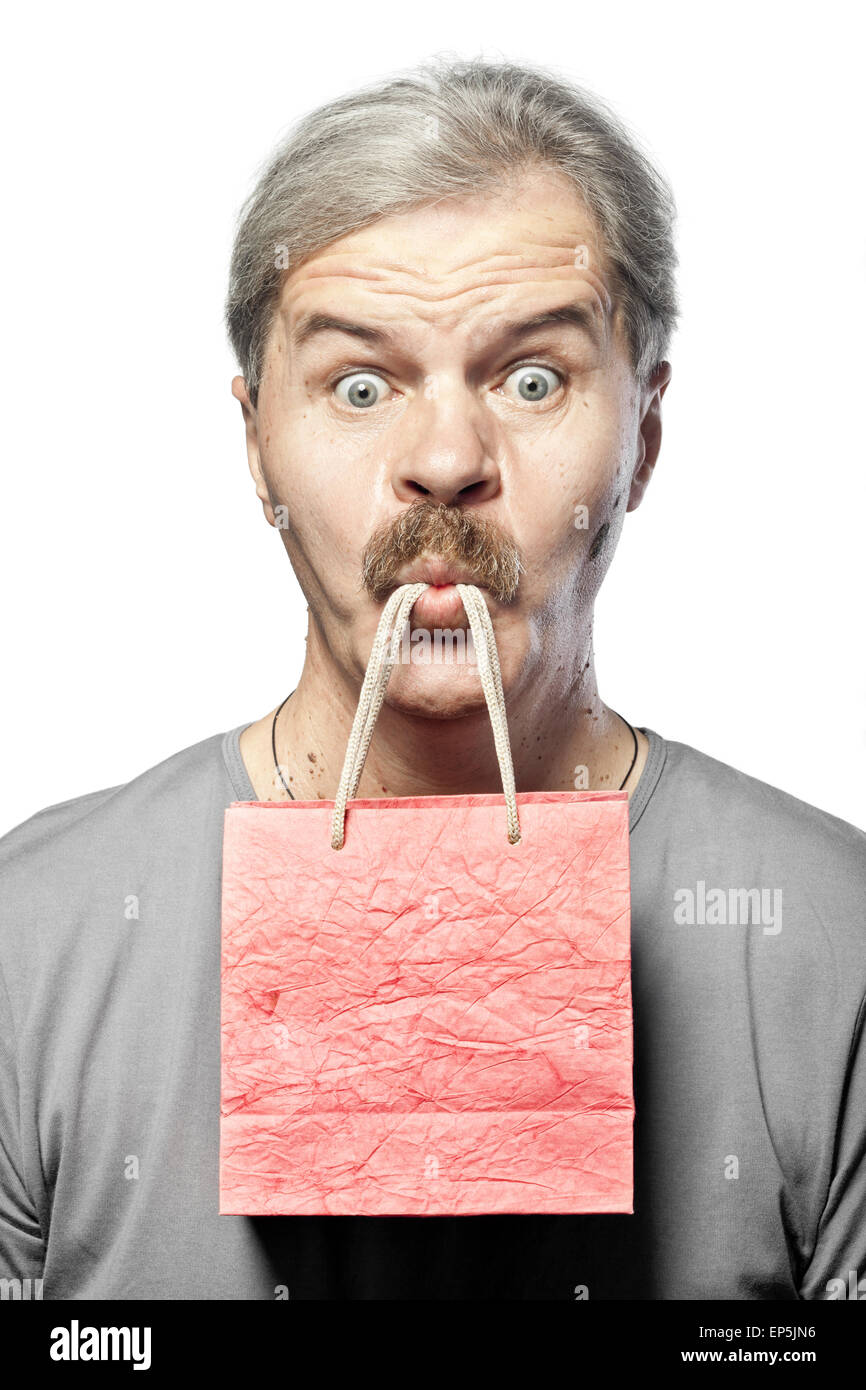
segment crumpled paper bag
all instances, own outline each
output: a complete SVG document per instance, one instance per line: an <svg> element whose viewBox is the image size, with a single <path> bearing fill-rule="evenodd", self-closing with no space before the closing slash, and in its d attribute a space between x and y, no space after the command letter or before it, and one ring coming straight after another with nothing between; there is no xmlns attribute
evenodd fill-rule
<svg viewBox="0 0 866 1390"><path fill-rule="evenodd" d="M328 844L332 802L233 803L225 812L222 905L222 1049L220 1147L221 1214L452 1215L491 1213L631 1213L633 1123L628 800L625 792L519 793L521 841L510 845L503 834L503 795L442 796L351 801L347 842L337 854Z"/></svg>

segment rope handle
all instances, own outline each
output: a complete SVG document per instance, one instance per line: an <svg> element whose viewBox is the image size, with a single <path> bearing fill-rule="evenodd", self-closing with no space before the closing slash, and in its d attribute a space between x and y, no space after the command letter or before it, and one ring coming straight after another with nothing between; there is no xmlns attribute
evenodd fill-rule
<svg viewBox="0 0 866 1390"><path fill-rule="evenodd" d="M348 801L356 796L376 721L382 704L403 631L415 603L429 584L415 583L401 586L390 595L380 618L353 722L331 820L331 847L337 851L343 847L345 836L345 819ZM456 584L469 622L477 657L480 679L491 721L506 805L508 843L517 844L521 837L516 801L513 767L498 652L491 618L481 591L474 585Z"/></svg>

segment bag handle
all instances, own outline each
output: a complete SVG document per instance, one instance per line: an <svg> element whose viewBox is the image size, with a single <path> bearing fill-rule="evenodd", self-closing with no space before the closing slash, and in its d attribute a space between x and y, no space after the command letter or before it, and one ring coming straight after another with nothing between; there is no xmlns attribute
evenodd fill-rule
<svg viewBox="0 0 866 1390"><path fill-rule="evenodd" d="M331 847L337 851L344 845L347 802L356 795L377 717L381 708L403 630L416 601L428 586L425 582L401 585L390 595L380 618L352 727L331 820ZM469 622L477 657L480 678L491 721L506 805L508 842L517 844L521 837L516 801L514 776L497 645L489 612L481 591L474 585L456 584Z"/></svg>

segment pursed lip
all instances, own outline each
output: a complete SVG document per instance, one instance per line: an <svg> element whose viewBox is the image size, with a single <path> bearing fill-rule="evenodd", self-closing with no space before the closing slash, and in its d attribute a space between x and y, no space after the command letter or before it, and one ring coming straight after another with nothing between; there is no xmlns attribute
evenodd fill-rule
<svg viewBox="0 0 866 1390"><path fill-rule="evenodd" d="M436 628L467 628L469 624L461 598L455 586L459 583L474 583L474 577L470 570L456 565L436 555L424 555L402 567L397 576L397 586L412 583L424 583L430 586L420 596L413 607L410 623L413 627Z"/></svg>
<svg viewBox="0 0 866 1390"><path fill-rule="evenodd" d="M459 583L474 583L474 577L469 569L463 569L437 556L424 556L401 568L397 577L398 585L421 582L437 587L442 587Z"/></svg>

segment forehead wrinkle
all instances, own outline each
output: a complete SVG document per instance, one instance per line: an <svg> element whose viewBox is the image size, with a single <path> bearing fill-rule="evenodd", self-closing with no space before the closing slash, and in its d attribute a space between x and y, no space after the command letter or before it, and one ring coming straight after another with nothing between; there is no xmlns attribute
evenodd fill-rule
<svg viewBox="0 0 866 1390"><path fill-rule="evenodd" d="M358 300L384 303L387 295L414 298L416 305L464 304L476 289L482 295L534 282L570 280L576 285L582 282L609 308L608 268L595 221L574 186L553 168L526 170L516 182L460 198L439 200L378 218L311 254L288 275L282 289L305 300L307 284L317 307L331 308L324 300L334 281L337 292L358 288ZM576 246L590 247L592 267L575 265ZM322 296L315 293L316 285L324 286Z"/></svg>
<svg viewBox="0 0 866 1390"><path fill-rule="evenodd" d="M450 301L475 293L484 294L484 303L490 298L486 291L553 279L572 282L576 287L582 283L589 286L608 311L610 296L607 287L599 277L584 268L576 276L574 267L570 266L546 267L544 276L539 276L536 269L525 267L510 272L492 271L476 276L471 283L456 287L446 286L438 289L428 285L423 291L419 285L408 286L398 283L385 283L383 279L356 274L351 275L319 276L318 279L331 278L338 282L343 279L370 280L370 293L376 296L401 297L415 300L419 303L433 305ZM294 288L303 294L303 284L298 284Z"/></svg>
<svg viewBox="0 0 866 1390"><path fill-rule="evenodd" d="M421 237L441 258L451 254L451 260L437 274L446 275L476 266L481 262L534 259L537 264L554 264L563 257L570 264L576 244L589 245L600 264L604 260L593 227L582 220L565 230L556 225L556 218L533 208L530 215L521 219L522 225L512 226L510 233L498 246L489 233L489 226L479 232L477 227L452 233L446 228L416 232L404 240L417 241ZM356 266L364 267L365 260L371 262L369 272L371 276L403 272L427 278L430 273L413 265L414 247L407 258L405 251L389 255L369 236L380 223L376 222L315 252L295 270L313 277L335 273L324 264L329 261L345 262L348 274L354 274ZM465 251L465 261L455 258ZM380 221L387 225L390 219L386 217Z"/></svg>
<svg viewBox="0 0 866 1390"><path fill-rule="evenodd" d="M614 305L601 270L575 265L573 238L559 231L560 246L539 246L537 242L523 250L495 250L434 272L408 262L404 253L381 259L376 248L331 247L289 273L283 287L283 309L289 320L304 321L317 311L377 329L379 314L385 314L381 326L387 336L409 325L400 319L405 314L431 328L447 331L457 318L487 319L480 329L492 337L501 323L510 324L548 310L544 303L528 303L524 289L573 286L575 298L584 300L605 327ZM499 304L497 291L515 291Z"/></svg>
<svg viewBox="0 0 866 1390"><path fill-rule="evenodd" d="M466 248L465 260L456 258L466 243L462 237L450 262L429 269L417 262L432 247L434 255L447 255L429 231L424 238L421 252L415 249L388 255L385 248L359 246L352 248L336 245L316 253L287 276L286 285L332 277L366 280L376 283L405 280L435 285L464 273L476 278L512 274L523 271L547 272L574 269L575 246L591 244L598 271L579 266L592 274L604 274L604 260L595 246L593 237L590 233L558 232L544 244L535 227L532 235L523 238L516 232L506 249L494 245Z"/></svg>
<svg viewBox="0 0 866 1390"><path fill-rule="evenodd" d="M466 261L443 270L433 272L402 262L391 263L379 261L369 266L357 263L338 267L304 265L288 276L285 287L300 286L306 281L329 279L365 280L377 284L405 280L427 284L439 284L462 274L469 274L475 280L490 281L491 277L501 276L504 284L511 277L541 273L547 274L580 269L592 276L598 275L588 267L574 267L574 245L569 245L568 254L545 259L536 253L502 252L480 257L476 255ZM511 260L512 266L493 263Z"/></svg>
<svg viewBox="0 0 866 1390"><path fill-rule="evenodd" d="M499 338L508 340L544 330L544 324L532 328L532 321L551 315L551 327L556 327L555 316L559 310L578 305L585 307L596 321L600 345L614 332L613 307L602 285L603 299L595 290L588 296L573 295L563 302L559 294L553 303L527 303L523 295L503 305L490 292L491 284L475 285L438 297L413 295L398 287L378 287L370 293L377 299L382 295L407 303L394 303L395 314L386 313L383 319L368 318L369 311L364 304L350 305L341 300L340 313L334 316L358 327L355 337L368 339L372 345L389 346L414 323L434 332L450 333L462 326L468 334L478 334L489 343ZM298 334L305 324L320 317L329 318L327 311L295 308L299 314L290 335L298 348L305 340ZM514 284L513 280L500 281L492 286ZM474 302L465 303L466 296L474 296ZM320 335L313 333L308 340L313 341ZM570 276L576 292L580 287ZM448 303L448 313L440 312ZM528 327L521 333L524 322Z"/></svg>
<svg viewBox="0 0 866 1390"><path fill-rule="evenodd" d="M528 264L546 270L562 267L568 268L573 267L574 250L577 245L590 243L591 237L574 234L551 239L545 246L534 240L523 250L493 250L481 256L471 255L466 259L449 267L443 274L452 274L478 267L480 260L487 264L513 261L515 269L526 268Z"/></svg>

